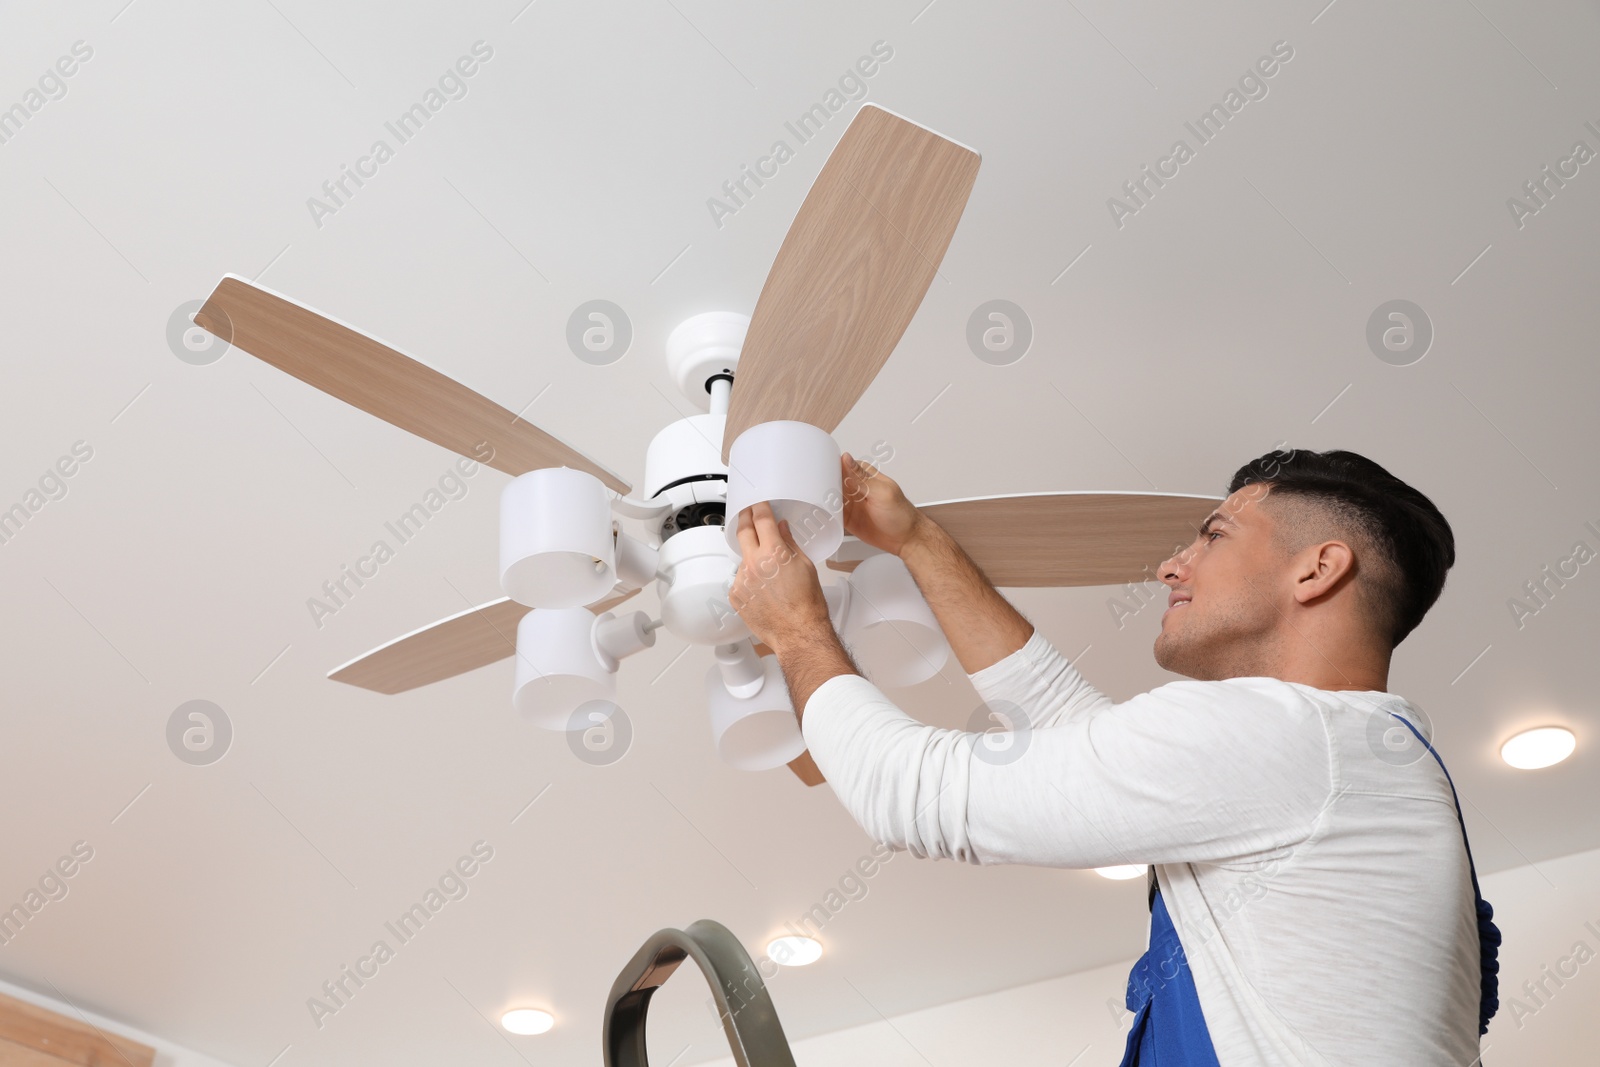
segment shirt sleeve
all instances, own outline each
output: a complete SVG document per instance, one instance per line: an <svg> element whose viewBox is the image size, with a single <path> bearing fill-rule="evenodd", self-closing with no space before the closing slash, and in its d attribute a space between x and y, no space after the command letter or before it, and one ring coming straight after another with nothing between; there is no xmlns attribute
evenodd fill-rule
<svg viewBox="0 0 1600 1067"><path fill-rule="evenodd" d="M1287 683L1265 677L1215 682L1175 682L1088 715L1069 716L1049 729L1020 731L1005 748L986 750L984 733L932 727L912 720L867 679L853 674L832 677L812 694L802 716L802 731L815 761L844 806L873 839L921 858L952 858L975 864L1013 863L1070 868L1149 863L1225 863L1279 851L1307 838L1329 798L1333 777L1328 733L1316 706Z"/></svg>
<svg viewBox="0 0 1600 1067"><path fill-rule="evenodd" d="M986 705L1008 724L1014 716L1007 713L1007 707L1017 709L1033 729L1043 729L1112 705L1111 698L1090 684L1036 627L1028 641L1015 652L980 671L968 674L969 679Z"/></svg>

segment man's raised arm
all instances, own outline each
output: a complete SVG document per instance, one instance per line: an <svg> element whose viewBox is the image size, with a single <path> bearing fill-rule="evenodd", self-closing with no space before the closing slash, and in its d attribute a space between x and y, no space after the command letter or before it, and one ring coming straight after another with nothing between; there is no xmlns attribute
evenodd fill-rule
<svg viewBox="0 0 1600 1067"><path fill-rule="evenodd" d="M844 454L846 500L843 516L845 528L865 543L900 556L933 611L960 665L970 675L994 664L1019 649L1029 640L1034 628L991 584L978 566L953 538L907 499L898 484L871 466Z"/></svg>
<svg viewBox="0 0 1600 1067"><path fill-rule="evenodd" d="M893 480L847 454L843 458L846 501L843 520L848 531L870 545L900 555L933 611L958 661L997 720L1013 729L1021 725L999 711L1009 705L1021 711L1032 728L1044 728L1111 705L1110 698L1088 683L1068 661L995 588L972 558L943 528L912 504Z"/></svg>

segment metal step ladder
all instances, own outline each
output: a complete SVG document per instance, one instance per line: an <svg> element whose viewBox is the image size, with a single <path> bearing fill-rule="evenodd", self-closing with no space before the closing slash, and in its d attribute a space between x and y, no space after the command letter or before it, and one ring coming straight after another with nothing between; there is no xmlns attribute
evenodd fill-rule
<svg viewBox="0 0 1600 1067"><path fill-rule="evenodd" d="M725 926L704 918L691 924L685 932L668 927L651 936L622 970L608 995L603 1026L605 1067L648 1067L646 1040L646 1014L651 997L687 957L697 962L712 990L725 1032L738 1067L796 1067L779 1019L758 970L739 940Z"/></svg>

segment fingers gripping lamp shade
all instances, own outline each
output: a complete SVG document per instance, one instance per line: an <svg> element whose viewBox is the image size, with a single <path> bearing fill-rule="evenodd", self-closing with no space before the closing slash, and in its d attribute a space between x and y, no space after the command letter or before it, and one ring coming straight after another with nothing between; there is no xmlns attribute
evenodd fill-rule
<svg viewBox="0 0 1600 1067"><path fill-rule="evenodd" d="M500 571L502 588L514 601L537 608L572 608L602 599L616 585L615 552L610 503L604 484L586 472L563 467L532 470L510 481L502 491L500 513Z"/></svg>
<svg viewBox="0 0 1600 1067"><path fill-rule="evenodd" d="M644 612L633 612L617 618L609 611L597 617L586 607L532 610L518 623L513 704L518 712L542 728L560 731L588 727L590 719L574 714L591 701L614 701L618 660L654 643L654 633Z"/></svg>
<svg viewBox="0 0 1600 1067"><path fill-rule="evenodd" d="M761 688L749 697L738 697L729 692L721 664L713 664L705 678L713 740L720 757L734 768L750 771L770 770L788 763L801 755L806 747L776 655L760 656L763 678Z"/></svg>
<svg viewBox="0 0 1600 1067"><path fill-rule="evenodd" d="M730 448L724 533L731 548L738 552L737 523L740 512L758 502L769 501L777 520L789 520L791 534L802 551L817 565L833 554L843 540L842 508L843 502L839 446L830 434L811 424L789 420L778 420L754 425L739 435Z"/></svg>
<svg viewBox="0 0 1600 1067"><path fill-rule="evenodd" d="M904 562L898 557L884 552L865 559L849 574L843 636L869 665L873 681L892 686L912 686L933 677L944 667L949 651L949 644Z"/></svg>

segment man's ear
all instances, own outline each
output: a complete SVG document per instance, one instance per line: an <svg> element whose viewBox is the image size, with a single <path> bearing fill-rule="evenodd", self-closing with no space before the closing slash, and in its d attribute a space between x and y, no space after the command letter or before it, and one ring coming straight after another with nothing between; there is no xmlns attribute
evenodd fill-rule
<svg viewBox="0 0 1600 1067"><path fill-rule="evenodd" d="M1297 601L1303 604L1330 593L1355 572L1355 555L1344 541L1332 540L1307 547L1297 555L1294 594Z"/></svg>

